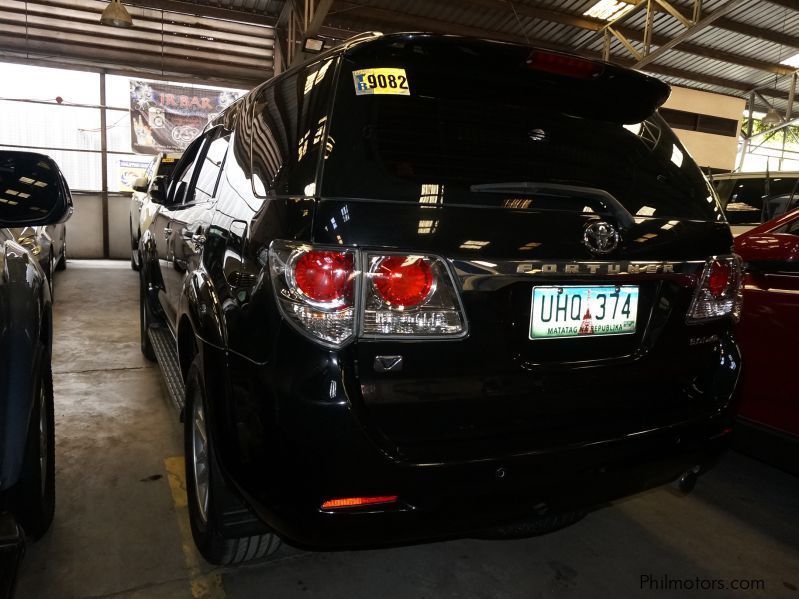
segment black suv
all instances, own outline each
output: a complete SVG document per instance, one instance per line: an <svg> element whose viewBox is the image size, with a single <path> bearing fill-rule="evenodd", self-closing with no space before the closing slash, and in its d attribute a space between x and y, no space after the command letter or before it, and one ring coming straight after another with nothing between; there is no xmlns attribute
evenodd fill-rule
<svg viewBox="0 0 799 599"><path fill-rule="evenodd" d="M162 364L173 399L183 409L189 502L194 539L210 562L237 562L271 552L280 536L310 546L348 546L470 534L526 534L562 527L590 506L703 471L724 448L741 360L731 331L740 309L740 265L713 189L656 110L669 94L668 85L641 73L546 50L450 36L400 34L361 36L263 84L228 108L187 150L157 201L163 204L140 242L142 351Z"/></svg>

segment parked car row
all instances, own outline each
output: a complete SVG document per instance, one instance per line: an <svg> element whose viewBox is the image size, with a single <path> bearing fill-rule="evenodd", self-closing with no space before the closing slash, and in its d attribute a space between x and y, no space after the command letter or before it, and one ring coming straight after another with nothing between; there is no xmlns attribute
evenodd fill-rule
<svg viewBox="0 0 799 599"><path fill-rule="evenodd" d="M273 554L283 539L308 546L349 547L471 534L510 537L542 533L572 524L596 505L674 480L686 491L726 448L736 415L735 395L743 390L742 417L755 426L799 436L798 412L789 379L774 379L775 368L789 370L798 309L799 211L791 211L793 194L759 208L781 215L734 241L721 202L657 109L670 93L667 85L639 72L552 51L449 36L396 34L360 36L259 86L229 107L181 154L159 154L134 188L130 217L131 267L139 272L141 350L159 365L183 422L188 502L192 536L205 559L227 565ZM0 151L0 240L3 365L0 374L0 572L14 572L25 534L35 539L47 530L55 507L52 373L52 271L66 264L64 222L71 212L71 194L54 161L37 154ZM0 595L13 587L13 574L0 579Z"/></svg>
<svg viewBox="0 0 799 599"><path fill-rule="evenodd" d="M24 549L24 536L36 540L47 531L53 518L55 503L55 455L53 391L51 368L52 336L52 277L55 259L64 264L63 225L72 212L72 201L69 189L56 163L42 154L1 150L0 155L0 324L0 350L4 359L0 362L0 597L9 596L13 591L18 563Z"/></svg>

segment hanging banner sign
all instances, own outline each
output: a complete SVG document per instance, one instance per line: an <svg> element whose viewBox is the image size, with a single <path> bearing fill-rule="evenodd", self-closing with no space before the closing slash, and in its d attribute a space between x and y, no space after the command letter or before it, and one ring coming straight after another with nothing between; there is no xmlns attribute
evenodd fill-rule
<svg viewBox="0 0 799 599"><path fill-rule="evenodd" d="M133 152L144 154L155 154L161 151L181 151L200 134L204 127L228 106L238 98L238 93L204 88L130 80L131 143Z"/></svg>

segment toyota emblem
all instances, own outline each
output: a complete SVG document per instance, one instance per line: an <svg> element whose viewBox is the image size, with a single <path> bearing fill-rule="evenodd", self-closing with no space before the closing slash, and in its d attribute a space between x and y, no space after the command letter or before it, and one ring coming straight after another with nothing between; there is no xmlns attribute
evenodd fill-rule
<svg viewBox="0 0 799 599"><path fill-rule="evenodd" d="M619 239L619 233L613 226L606 222L602 221L593 221L585 227L583 238L585 247L593 254L598 255L605 255L610 253L618 247Z"/></svg>

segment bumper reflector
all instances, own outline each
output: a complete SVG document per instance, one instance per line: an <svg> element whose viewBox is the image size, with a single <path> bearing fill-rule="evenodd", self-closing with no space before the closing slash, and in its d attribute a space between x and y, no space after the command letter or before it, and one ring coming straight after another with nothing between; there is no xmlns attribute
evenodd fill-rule
<svg viewBox="0 0 799 599"><path fill-rule="evenodd" d="M322 504L321 509L332 509L356 507L362 506L397 502L398 496L375 496L373 497L363 497L341 498L333 499L326 501Z"/></svg>

